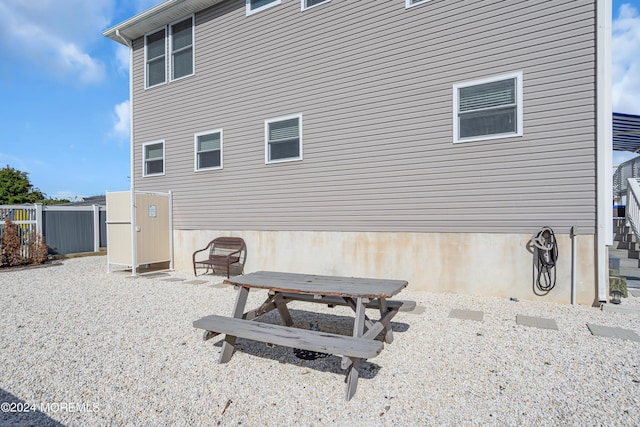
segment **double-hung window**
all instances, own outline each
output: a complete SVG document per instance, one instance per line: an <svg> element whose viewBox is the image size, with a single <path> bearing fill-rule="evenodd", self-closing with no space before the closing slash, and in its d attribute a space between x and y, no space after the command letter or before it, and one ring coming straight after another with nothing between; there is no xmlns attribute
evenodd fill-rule
<svg viewBox="0 0 640 427"><path fill-rule="evenodd" d="M406 2L405 7L407 8L428 2L429 0L405 0Z"/></svg>
<svg viewBox="0 0 640 427"><path fill-rule="evenodd" d="M145 75L145 87L149 88L166 82L166 31L164 28L160 30L145 36Z"/></svg>
<svg viewBox="0 0 640 427"><path fill-rule="evenodd" d="M193 33L193 17L189 17L183 21L170 25L171 46L171 80L175 80L187 76L194 74L193 62L194 64Z"/></svg>
<svg viewBox="0 0 640 427"><path fill-rule="evenodd" d="M303 11L305 10L324 3L327 3L331 0L301 0L301 10Z"/></svg>
<svg viewBox="0 0 640 427"><path fill-rule="evenodd" d="M453 85L454 111L454 143L470 141L522 136L523 132L522 92L522 72L515 73Z"/></svg>
<svg viewBox="0 0 640 427"><path fill-rule="evenodd" d="M246 0L246 14L247 16L261 11L277 5L281 4L281 0Z"/></svg>
<svg viewBox="0 0 640 427"><path fill-rule="evenodd" d="M164 175L164 161L165 157L164 146L164 141L157 141L149 143L143 145L143 176L147 176Z"/></svg>
<svg viewBox="0 0 640 427"><path fill-rule="evenodd" d="M195 170L197 171L217 169L222 169L222 162L223 132L222 129L208 131L194 134L195 152Z"/></svg>
<svg viewBox="0 0 640 427"><path fill-rule="evenodd" d="M302 160L302 115L298 114L290 116L266 120L265 123L265 163L271 163Z"/></svg>

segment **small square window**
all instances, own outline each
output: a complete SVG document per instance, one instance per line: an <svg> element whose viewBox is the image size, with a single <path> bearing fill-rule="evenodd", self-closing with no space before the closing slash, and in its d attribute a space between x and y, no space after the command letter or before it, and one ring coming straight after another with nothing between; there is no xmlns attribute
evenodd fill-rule
<svg viewBox="0 0 640 427"><path fill-rule="evenodd" d="M281 4L281 0L246 0L246 14L247 16L267 9L277 5Z"/></svg>
<svg viewBox="0 0 640 427"><path fill-rule="evenodd" d="M429 2L431 0L405 0L406 4L405 5L406 8L408 8L425 3Z"/></svg>
<svg viewBox="0 0 640 427"><path fill-rule="evenodd" d="M453 85L454 111L454 143L470 141L522 136L523 123L522 100L522 72Z"/></svg>
<svg viewBox="0 0 640 427"><path fill-rule="evenodd" d="M223 135L222 129L218 129L218 130L203 132L195 134L194 138L195 150L195 171L222 169Z"/></svg>
<svg viewBox="0 0 640 427"><path fill-rule="evenodd" d="M165 156L164 149L164 141L143 144L143 176L147 176L164 175L164 160Z"/></svg>
<svg viewBox="0 0 640 427"><path fill-rule="evenodd" d="M289 161L302 160L302 115L299 114L265 121L265 159L266 163L272 163Z"/></svg>
<svg viewBox="0 0 640 427"><path fill-rule="evenodd" d="M322 4L330 2L332 0L301 0L301 10L303 11L308 9L319 5Z"/></svg>
<svg viewBox="0 0 640 427"><path fill-rule="evenodd" d="M171 44L171 80L175 80L187 76L194 74L193 41L193 16L187 19L170 26Z"/></svg>
<svg viewBox="0 0 640 427"><path fill-rule="evenodd" d="M166 82L166 32L164 28L156 32L145 36L145 87L149 88Z"/></svg>

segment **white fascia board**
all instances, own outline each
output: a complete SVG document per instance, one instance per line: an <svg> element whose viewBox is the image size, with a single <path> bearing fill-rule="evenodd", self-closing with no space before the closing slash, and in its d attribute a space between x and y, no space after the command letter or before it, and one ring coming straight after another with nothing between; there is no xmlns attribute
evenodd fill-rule
<svg viewBox="0 0 640 427"><path fill-rule="evenodd" d="M130 18L104 31L103 35L121 44L125 44L121 38L115 33L119 32L123 36L130 40L134 40L153 30L190 15L222 2L223 0L167 0Z"/></svg>

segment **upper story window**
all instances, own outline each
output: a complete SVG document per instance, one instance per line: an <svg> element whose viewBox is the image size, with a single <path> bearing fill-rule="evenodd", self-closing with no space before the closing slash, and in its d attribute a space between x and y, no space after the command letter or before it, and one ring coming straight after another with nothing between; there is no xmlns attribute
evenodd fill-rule
<svg viewBox="0 0 640 427"><path fill-rule="evenodd" d="M330 2L332 0L301 0L301 10L305 10L321 4Z"/></svg>
<svg viewBox="0 0 640 427"><path fill-rule="evenodd" d="M164 141L150 142L152 143L143 144L143 176L164 175L164 161L165 157L164 146Z"/></svg>
<svg viewBox="0 0 640 427"><path fill-rule="evenodd" d="M501 138L517 136L522 136L523 130L522 91L523 93L522 72L515 73L453 85L454 111L454 143L461 142Z"/></svg>
<svg viewBox="0 0 640 427"><path fill-rule="evenodd" d="M405 0L406 2L406 3L405 7L407 8L428 2L429 0Z"/></svg>
<svg viewBox="0 0 640 427"><path fill-rule="evenodd" d="M147 88L161 84L166 83L166 31L164 28L160 30L145 36L145 61L146 65L145 70L145 87Z"/></svg>
<svg viewBox="0 0 640 427"><path fill-rule="evenodd" d="M194 135L195 153L195 170L197 171L217 169L222 169L222 147L223 133L222 129L198 133Z"/></svg>
<svg viewBox="0 0 640 427"><path fill-rule="evenodd" d="M281 0L246 0L246 14L247 16L260 11L265 10L271 7L281 4Z"/></svg>
<svg viewBox="0 0 640 427"><path fill-rule="evenodd" d="M302 160L302 114L267 120L265 120L265 163L272 163L289 161Z"/></svg>
<svg viewBox="0 0 640 427"><path fill-rule="evenodd" d="M171 80L175 80L187 76L194 74L193 62L194 64L193 33L193 16L180 22L170 25L171 47Z"/></svg>

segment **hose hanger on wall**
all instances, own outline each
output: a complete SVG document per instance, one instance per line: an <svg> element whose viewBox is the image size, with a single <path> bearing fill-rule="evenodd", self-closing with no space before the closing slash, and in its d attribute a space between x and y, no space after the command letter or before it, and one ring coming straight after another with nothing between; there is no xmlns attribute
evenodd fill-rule
<svg viewBox="0 0 640 427"><path fill-rule="evenodd" d="M532 237L531 241L534 247L533 258L534 256L534 267L537 272L534 284L534 293L539 296L543 296L549 293L555 287L556 281L556 264L558 256L558 247L554 232L550 227L543 227L536 235Z"/></svg>

